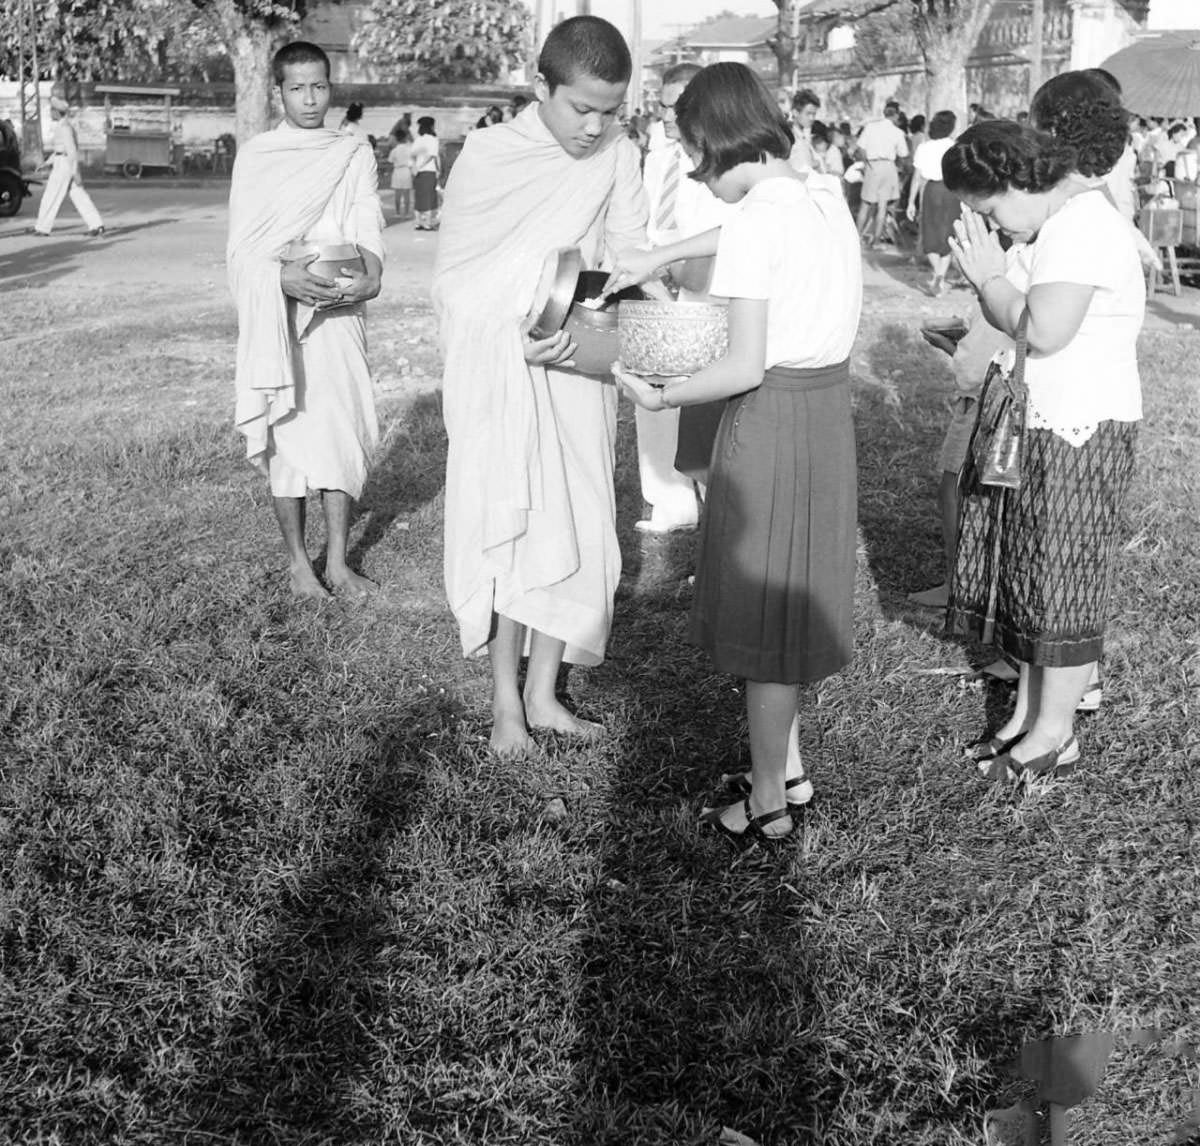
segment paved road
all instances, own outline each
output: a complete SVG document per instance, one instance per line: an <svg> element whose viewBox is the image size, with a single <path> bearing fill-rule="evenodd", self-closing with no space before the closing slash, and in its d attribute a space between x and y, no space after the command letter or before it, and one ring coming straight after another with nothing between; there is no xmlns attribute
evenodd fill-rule
<svg viewBox="0 0 1200 1146"><path fill-rule="evenodd" d="M148 300L156 284L176 289L194 283L198 292L226 298L223 255L228 183L160 186L147 179L136 184L109 182L94 186L93 195L109 233L100 239L87 239L82 222L68 202L64 205L50 239L30 234L38 199L26 200L19 216L0 220L0 291L23 287L45 287L54 281L83 291L117 282L146 284ZM920 290L927 274L897 254L868 252L864 261L868 313L920 321L926 316L959 313L970 303L966 292L955 292L940 300L932 300ZM389 260L385 280L385 301L397 300L408 307L426 301L437 235L415 232L411 223L389 225L384 237ZM1149 303L1148 330L1200 330L1200 290L1188 287L1180 300L1161 292ZM385 218L392 220L390 193L385 201Z"/></svg>
<svg viewBox="0 0 1200 1146"><path fill-rule="evenodd" d="M224 289L224 252L228 184L157 187L147 182L134 186L102 185L89 189L105 223L106 235L88 239L83 224L68 201L61 209L52 235L47 239L31 233L40 193L25 201L18 216L0 220L0 290L48 285L51 281L85 289L118 281L176 287L190 283L215 291ZM384 236L388 255L387 288L427 292L437 236L413 231L411 222L389 226ZM390 201L385 216L391 221Z"/></svg>

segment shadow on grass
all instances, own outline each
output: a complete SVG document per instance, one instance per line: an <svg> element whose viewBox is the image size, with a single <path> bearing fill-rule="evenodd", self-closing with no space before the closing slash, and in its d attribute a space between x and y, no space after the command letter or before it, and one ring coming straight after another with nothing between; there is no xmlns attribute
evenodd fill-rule
<svg viewBox="0 0 1200 1146"><path fill-rule="evenodd" d="M406 411L389 439L384 456L372 466L367 485L356 507L356 522L366 522L358 539L351 547L348 560L357 568L373 548L385 539L396 522L436 500L444 489L447 440L443 420L440 394L432 393L419 396Z"/></svg>
<svg viewBox="0 0 1200 1146"><path fill-rule="evenodd" d="M874 383L858 379L855 414L859 469L859 524L881 611L886 618L935 635L947 643L964 647L972 664L980 667L994 659L995 652L965 638L944 633L944 612L918 608L907 601L907 594L944 581L944 552L938 496L940 448L950 419L950 402L954 395L948 359L924 343L914 325L885 323L865 352ZM989 728L1002 723L1012 702L1008 685L989 685L987 715Z"/></svg>
<svg viewBox="0 0 1200 1146"><path fill-rule="evenodd" d="M381 1049L375 1026L387 1018L388 987L398 972L390 957L398 945L395 885L395 852L424 819L425 784L422 760L432 745L452 741L459 714L449 701L427 696L368 734L378 747L356 770L357 803L340 809L335 832L308 843L292 875L269 880L281 890L267 933L256 942L228 1020L216 1033L195 1082L174 1102L179 1127L229 1143L333 1141L325 1136L336 1128L339 1141L363 1142L382 1139L356 1097L373 1088L370 1075Z"/></svg>

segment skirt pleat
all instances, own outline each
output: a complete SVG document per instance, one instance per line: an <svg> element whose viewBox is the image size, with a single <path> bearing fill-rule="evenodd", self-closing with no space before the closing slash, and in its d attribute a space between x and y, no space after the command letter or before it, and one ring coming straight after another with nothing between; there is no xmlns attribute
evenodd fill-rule
<svg viewBox="0 0 1200 1146"><path fill-rule="evenodd" d="M701 527L697 576L690 630L691 640L710 654L718 670L756 681L792 683L822 679L846 665L851 660L857 490L855 448L848 382L813 390L763 387L728 402L713 447L708 493Z"/></svg>
<svg viewBox="0 0 1200 1146"><path fill-rule="evenodd" d="M1134 472L1137 423L1103 421L1086 443L1076 448L1047 429L1027 431L1021 487L1012 491L977 485L969 469L964 472L958 546L947 624L949 632L992 640L1004 653L1026 663L1056 667L1088 664L1101 658L1124 500ZM994 634L989 632L989 600L994 596Z"/></svg>

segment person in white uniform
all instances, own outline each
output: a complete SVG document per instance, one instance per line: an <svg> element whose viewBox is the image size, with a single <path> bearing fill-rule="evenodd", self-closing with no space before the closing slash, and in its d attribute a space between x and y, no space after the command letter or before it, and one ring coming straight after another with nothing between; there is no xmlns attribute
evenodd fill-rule
<svg viewBox="0 0 1200 1146"><path fill-rule="evenodd" d="M702 68L695 63L682 63L665 71L660 97L664 143L648 153L643 170L650 210L649 237L655 246L665 245L719 226L728 209L706 186L690 178L695 166L681 145L673 107L688 83ZM677 409L666 415L653 414L639 407L635 411L640 479L643 499L651 508L649 516L635 523L639 532L660 534L695 528L698 520L698 505L694 481L674 467L679 436L680 414ZM672 279L681 301L708 301L707 288L713 261L707 258L684 261L672 268Z"/></svg>
<svg viewBox="0 0 1200 1146"><path fill-rule="evenodd" d="M50 154L42 167L49 163L50 173L42 196L34 232L43 236L50 236L58 212L65 198L69 196L73 205L82 217L89 236L94 237L104 234L105 229L100 215L81 182L79 171L79 150L75 130L69 119L69 104L59 97L51 97L51 113L54 123Z"/></svg>

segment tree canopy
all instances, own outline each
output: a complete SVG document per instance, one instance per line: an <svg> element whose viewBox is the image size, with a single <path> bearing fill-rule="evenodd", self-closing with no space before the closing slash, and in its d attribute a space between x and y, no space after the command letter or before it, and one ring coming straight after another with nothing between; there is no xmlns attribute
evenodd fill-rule
<svg viewBox="0 0 1200 1146"><path fill-rule="evenodd" d="M221 59L221 44L201 23L197 9L187 0L41 0L33 7L34 19L25 26L35 34L42 77L78 81L113 80L136 82L163 80L230 78L229 65ZM28 0L0 0L0 69L15 74L19 8Z"/></svg>
<svg viewBox="0 0 1200 1146"><path fill-rule="evenodd" d="M372 0L364 25L355 40L355 48L377 67L390 73L389 77L428 82L492 82L525 61L530 50L531 16L522 0Z"/></svg>

